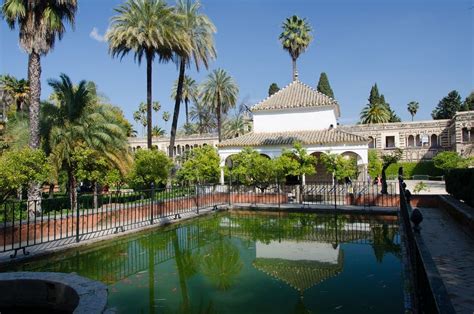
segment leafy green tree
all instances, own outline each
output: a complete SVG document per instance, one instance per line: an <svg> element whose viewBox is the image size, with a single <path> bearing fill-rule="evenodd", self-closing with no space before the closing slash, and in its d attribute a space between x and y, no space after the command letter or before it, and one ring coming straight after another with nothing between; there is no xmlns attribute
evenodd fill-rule
<svg viewBox="0 0 474 314"><path fill-rule="evenodd" d="M318 91L332 98L334 98L334 94L329 82L327 75L324 71L320 75L319 81L317 87L317 91Z"/></svg>
<svg viewBox="0 0 474 314"><path fill-rule="evenodd" d="M192 100L192 102L196 102L198 95L198 86L195 80L189 76L185 74L182 86L182 93L181 97L184 101L185 105L185 111L186 123L189 123L189 104ZM176 80L173 86L171 96L172 99L175 100L177 95L178 80Z"/></svg>
<svg viewBox="0 0 474 314"><path fill-rule="evenodd" d="M10 150L0 155L0 204L13 195L20 189L28 186L32 182L39 182L41 183L47 180L50 170L47 158L43 151L26 147L20 150Z"/></svg>
<svg viewBox="0 0 474 314"><path fill-rule="evenodd" d="M173 165L172 161L168 158L166 154L158 150L138 150L135 155L134 163L129 175L129 179L128 179L130 186L136 189L149 189L152 182L157 186L164 185L167 181L171 169Z"/></svg>
<svg viewBox="0 0 474 314"><path fill-rule="evenodd" d="M287 154L282 154L273 160L274 166L275 176L278 182L279 183L283 182L286 178L286 177L291 175L298 176L300 164L296 158L294 158L293 154L285 153Z"/></svg>
<svg viewBox="0 0 474 314"><path fill-rule="evenodd" d="M283 31L279 36L279 40L280 40L284 50L285 50L289 53L292 60L293 76L293 80L296 80L297 76L296 62L300 55L306 50L313 38L311 31L312 31L310 26L306 19L302 19L295 15L285 20L282 26Z"/></svg>
<svg viewBox="0 0 474 314"><path fill-rule="evenodd" d="M263 191L273 182L275 182L274 169L272 160L267 157L262 155L255 150L247 147L237 154L231 157L233 162L232 175L245 185L252 185L257 187Z"/></svg>
<svg viewBox="0 0 474 314"><path fill-rule="evenodd" d="M468 167L470 163L469 159L464 158L456 152L452 151L447 151L443 152L440 152L433 158L434 166L445 171L452 169L459 168L463 168Z"/></svg>
<svg viewBox="0 0 474 314"><path fill-rule="evenodd" d="M382 162L378 155L376 150L371 148L368 152L368 171L371 178L375 178L381 174L382 168Z"/></svg>
<svg viewBox="0 0 474 314"><path fill-rule="evenodd" d="M183 20L179 23L182 27L182 31L188 38L190 45L190 49L183 50L183 49L174 51L176 64L179 64L179 74L176 89L176 96L172 123L170 135L169 156L173 158L173 147L174 147L180 109L180 104L183 97L183 88L185 77L185 68L190 66L193 60L198 72L202 63L207 70L210 61L216 57L213 34L217 31L214 25L206 15L200 13L201 4L198 0L193 3L189 0L178 0L176 6L176 12ZM189 122L187 115L187 122Z"/></svg>
<svg viewBox="0 0 474 314"><path fill-rule="evenodd" d="M24 79L19 80L13 76L7 75L2 75L0 78L0 87L14 102L16 106L16 112L25 111L26 103L27 103L30 90L28 81Z"/></svg>
<svg viewBox="0 0 474 314"><path fill-rule="evenodd" d="M289 150L283 148L282 155L293 158L297 161L298 165L299 166L287 175L291 175L300 177L300 182L302 182L301 176L304 174L311 175L316 173L316 169L315 166L317 162L317 158L307 153L307 151L302 145L302 144L297 142L293 146L293 148Z"/></svg>
<svg viewBox="0 0 474 314"><path fill-rule="evenodd" d="M205 105L204 103L199 101L200 102L195 103L190 112L190 116L192 121L196 123L196 128L199 134L211 133L215 130L216 126L216 120L212 112L210 107Z"/></svg>
<svg viewBox="0 0 474 314"><path fill-rule="evenodd" d="M419 103L415 101L411 101L407 106L407 109L411 116L413 122L414 117L416 114L419 108Z"/></svg>
<svg viewBox="0 0 474 314"><path fill-rule="evenodd" d="M219 143L222 139L222 115L227 113L230 108L235 107L237 100L239 89L233 78L223 69L216 69L208 75L207 80L203 83L201 91L201 101L212 109L216 115Z"/></svg>
<svg viewBox="0 0 474 314"><path fill-rule="evenodd" d="M380 103L372 104L368 103L362 110L360 116L360 123L364 124L368 124L385 123L389 122L391 117L391 113L390 112L385 105L386 104Z"/></svg>
<svg viewBox="0 0 474 314"><path fill-rule="evenodd" d="M268 96L270 96L274 94L280 90L280 89L276 83L272 83L269 87L268 94Z"/></svg>
<svg viewBox="0 0 474 314"><path fill-rule="evenodd" d="M382 179L381 177L382 182L382 186L381 193L384 194L388 194L388 189L386 175L386 170L390 165L398 162L401 158L403 153L401 149L397 148L394 152L388 154L384 154L382 157Z"/></svg>
<svg viewBox="0 0 474 314"><path fill-rule="evenodd" d="M466 98L463 103L462 109L463 111L467 111L474 110L474 91L472 91Z"/></svg>
<svg viewBox="0 0 474 314"><path fill-rule="evenodd" d="M40 116L41 80L41 56L47 54L54 46L56 39L62 39L65 31L65 21L74 26L75 14L77 10L77 0L58 0L42 1L20 0L5 0L1 8L3 18L12 29L17 25L19 29L19 39L21 47L28 53L28 78L30 91L29 96L29 128L30 132L29 141L29 146L34 149L40 148ZM32 182L28 190L28 200L37 200L41 198L41 188L39 183Z"/></svg>
<svg viewBox="0 0 474 314"><path fill-rule="evenodd" d="M171 60L174 51L191 51L191 45L188 35L183 31L182 22L183 18L175 13L173 8L167 5L164 0L129 0L115 9L118 14L112 17L111 24L106 36L109 44L109 50L112 56L118 56L122 58L130 52L133 52L135 60L140 64L144 56L146 60L147 86L147 145L148 149L152 149L152 63L156 56L162 63Z"/></svg>
<svg viewBox="0 0 474 314"><path fill-rule="evenodd" d="M436 120L441 119L452 119L456 113L462 109L461 102L461 97L457 91L453 90L445 97L439 102L437 106L432 112L432 118Z"/></svg>
<svg viewBox="0 0 474 314"><path fill-rule="evenodd" d="M181 167L177 172L177 176L180 181L187 182L193 184L214 183L218 183L220 172L219 162L220 164L220 158L215 148L211 146L203 146L203 147L192 149L186 153L185 160Z"/></svg>
<svg viewBox="0 0 474 314"><path fill-rule="evenodd" d="M357 174L357 162L355 158L351 157L348 158L339 154L333 154L329 153L322 154L320 158L321 162L324 164L328 172L332 173L336 181L341 181L347 178L356 178Z"/></svg>

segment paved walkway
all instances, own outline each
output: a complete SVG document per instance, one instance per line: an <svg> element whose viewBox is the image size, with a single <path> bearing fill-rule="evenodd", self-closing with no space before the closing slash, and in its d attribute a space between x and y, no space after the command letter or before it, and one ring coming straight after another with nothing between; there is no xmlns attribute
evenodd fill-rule
<svg viewBox="0 0 474 314"><path fill-rule="evenodd" d="M420 208L423 214L424 220L421 224L422 228L421 232L423 239L431 254L445 285L454 307L458 313L474 314L474 237L464 232L457 222L446 212L442 209L434 208Z"/></svg>

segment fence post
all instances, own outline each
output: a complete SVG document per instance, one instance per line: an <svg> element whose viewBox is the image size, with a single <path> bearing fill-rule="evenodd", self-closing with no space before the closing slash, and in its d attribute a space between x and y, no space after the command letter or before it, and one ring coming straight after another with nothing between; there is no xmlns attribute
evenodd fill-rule
<svg viewBox="0 0 474 314"><path fill-rule="evenodd" d="M337 210L337 181L335 177L334 178L334 209Z"/></svg>
<svg viewBox="0 0 474 314"><path fill-rule="evenodd" d="M76 242L80 242L80 236L79 231L80 233L79 222L80 213L79 198L79 187L76 191L76 198L75 196L76 204ZM74 191L71 192L74 193ZM49 225L49 222L48 223Z"/></svg>
<svg viewBox="0 0 474 314"><path fill-rule="evenodd" d="M154 224L153 223L154 217L153 212L154 214L154 206L155 190L155 186L153 182L151 184L151 210L150 225Z"/></svg>
<svg viewBox="0 0 474 314"><path fill-rule="evenodd" d="M199 185L195 185L196 195L196 200L197 214L199 214Z"/></svg>

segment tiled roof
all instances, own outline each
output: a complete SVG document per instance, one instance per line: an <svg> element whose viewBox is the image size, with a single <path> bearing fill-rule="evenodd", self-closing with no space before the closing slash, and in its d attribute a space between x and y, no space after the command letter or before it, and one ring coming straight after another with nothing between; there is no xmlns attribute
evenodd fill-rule
<svg viewBox="0 0 474 314"><path fill-rule="evenodd" d="M298 80L294 80L294 81L274 94L268 97L251 108L252 111L285 109L294 108L316 107L325 106L335 106L337 116L340 116L339 106L336 100L322 93L303 83Z"/></svg>
<svg viewBox="0 0 474 314"><path fill-rule="evenodd" d="M288 145L292 145L296 142L309 145L310 144L319 144L368 143L367 139L361 136L334 129L326 129L328 130L306 131L280 132L265 133L267 132L257 133L249 133L242 136L220 142L217 147L231 147L254 146Z"/></svg>

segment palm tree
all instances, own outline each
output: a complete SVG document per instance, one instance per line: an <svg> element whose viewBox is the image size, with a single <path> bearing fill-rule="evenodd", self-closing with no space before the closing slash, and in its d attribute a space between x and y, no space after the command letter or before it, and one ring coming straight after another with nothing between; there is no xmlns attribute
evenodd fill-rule
<svg viewBox="0 0 474 314"><path fill-rule="evenodd" d="M417 112L419 108L419 103L415 101L410 101L412 102L408 103L407 108L412 117L412 121Z"/></svg>
<svg viewBox="0 0 474 314"><path fill-rule="evenodd" d="M226 118L223 124L224 134L224 138L228 139L232 138L237 137L244 134L246 130L245 129L245 122L243 118L242 114L237 114L233 117Z"/></svg>
<svg viewBox="0 0 474 314"><path fill-rule="evenodd" d="M30 127L29 146L34 149L40 148L40 130L39 121L41 88L41 55L46 55L54 46L56 39L61 40L66 28L64 23L65 21L74 26L75 16L77 9L77 0L50 0L46 1L38 0L5 0L1 8L2 14L11 29L18 25L19 29L19 39L21 47L28 53L28 78L30 90L29 97L29 123ZM28 196L29 204L35 205L38 199L41 199L41 193L40 184L36 182L31 182L28 191ZM39 211L41 204L37 204Z"/></svg>
<svg viewBox="0 0 474 314"><path fill-rule="evenodd" d="M176 62L179 63L179 73L177 85L174 111L170 135L170 148L169 155L173 158L173 148L175 144L175 140L181 101L183 97L183 89L186 66L190 66L192 60L197 68L198 72L202 63L207 70L210 60L216 58L213 35L216 31L216 28L206 15L198 13L201 7L200 1L191 2L191 0L177 0L176 13L183 17L182 24L185 33L188 37L190 41L191 49L186 51L183 50L175 52Z"/></svg>
<svg viewBox="0 0 474 314"><path fill-rule="evenodd" d="M189 124L189 110L188 106L190 101L191 101L195 102L198 94L198 87L196 81L186 74L184 77L181 96L185 103L186 124ZM178 80L176 80L173 86L172 91L171 97L172 99L176 99L177 92Z"/></svg>
<svg viewBox="0 0 474 314"><path fill-rule="evenodd" d="M203 103L210 107L215 112L217 119L217 124L219 143L222 139L221 132L221 115L227 113L229 109L235 106L239 90L237 85L232 77L223 69L217 69L208 75L207 80L203 83L201 93Z"/></svg>
<svg viewBox="0 0 474 314"><path fill-rule="evenodd" d="M386 105L382 103L377 103L373 104L367 104L363 109L360 115L361 123L364 124L387 123L390 119L390 113Z"/></svg>
<svg viewBox="0 0 474 314"><path fill-rule="evenodd" d="M166 134L166 131L162 128L158 126L154 126L152 132L153 132L153 136L160 137L158 136L162 136Z"/></svg>
<svg viewBox="0 0 474 314"><path fill-rule="evenodd" d="M124 172L130 159L128 153L127 146L126 127L118 118L111 105L104 105L96 102L97 98L87 89L85 80L74 86L68 76L62 74L59 80L49 80L48 83L52 88L58 103L46 105L44 110L48 113L47 120L50 127L47 131L47 140L53 165L58 169L64 169L68 176L68 188L70 193L71 209L75 206L77 198L76 188L77 184L73 156L77 147L83 147L91 149L97 152L111 164Z"/></svg>
<svg viewBox="0 0 474 314"><path fill-rule="evenodd" d="M0 76L0 86L10 97L16 104L16 111L19 112L25 110L24 106L28 98L29 92L30 92L29 85L28 81L24 79L19 80L14 77L9 75Z"/></svg>
<svg viewBox="0 0 474 314"><path fill-rule="evenodd" d="M147 67L147 146L150 150L152 146L152 62L156 56L162 63L171 60L174 51L190 51L189 41L186 34L181 31L181 18L175 14L173 8L168 6L164 0L129 0L124 4L115 9L118 14L112 18L109 32L107 34L107 39L109 43L109 50L112 56L118 56L122 58L131 51L134 53L134 58L140 63L145 56Z"/></svg>
<svg viewBox="0 0 474 314"><path fill-rule="evenodd" d="M143 127L143 137L144 135L145 129L148 123L147 110L147 104L142 102L139 106L137 112L136 110L133 114L133 119ZM155 102L152 102L152 109L154 112L158 112L161 108L161 104L157 101L153 101Z"/></svg>
<svg viewBox="0 0 474 314"><path fill-rule="evenodd" d="M306 50L313 38L311 32L311 28L306 19L302 19L295 15L291 17L286 19L282 26L283 30L279 37L282 44L284 50L288 51L290 55L292 60L293 74L293 81L297 78L296 62L299 56Z"/></svg>
<svg viewBox="0 0 474 314"><path fill-rule="evenodd" d="M216 125L215 118L212 113L209 107L204 105L202 102L196 102L192 108L191 107L190 114L191 120L197 122L197 129L199 134L210 133L215 129Z"/></svg>

